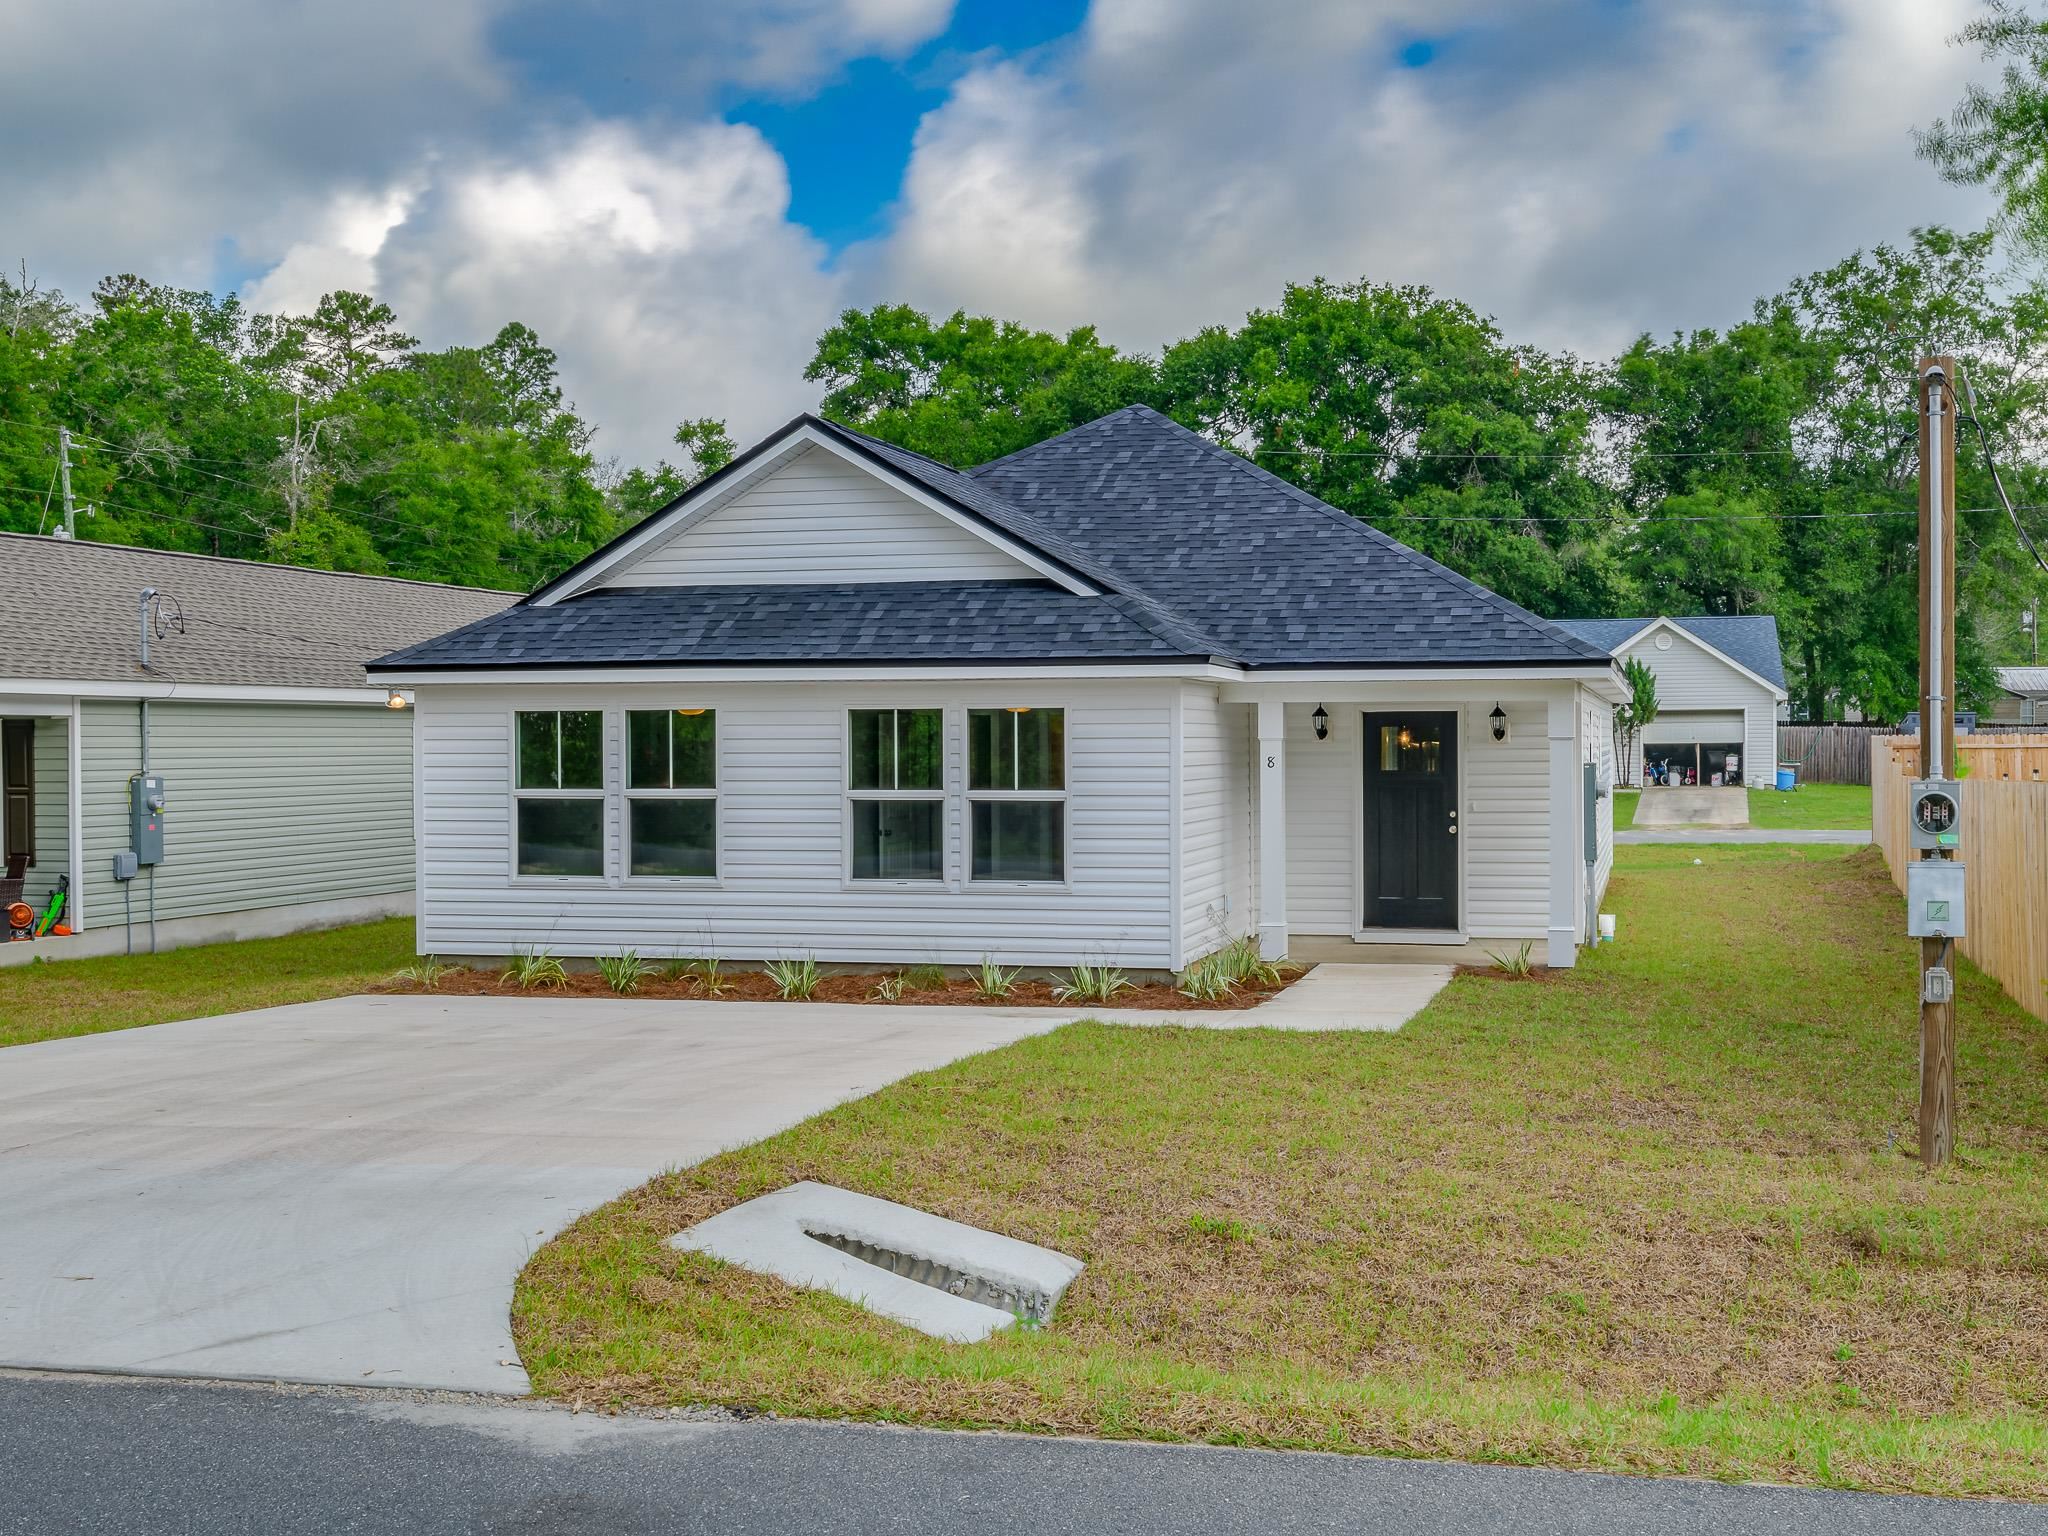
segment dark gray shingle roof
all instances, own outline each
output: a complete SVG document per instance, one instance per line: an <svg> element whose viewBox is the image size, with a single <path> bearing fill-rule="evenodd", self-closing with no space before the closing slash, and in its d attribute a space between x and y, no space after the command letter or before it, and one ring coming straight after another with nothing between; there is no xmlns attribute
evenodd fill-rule
<svg viewBox="0 0 2048 1536"><path fill-rule="evenodd" d="M1223 650L1253 666L1496 663L1515 665L1603 661L1605 653L1147 407L1133 406L968 472L1016 507L1090 553L1124 589L1139 591L1213 635Z"/></svg>
<svg viewBox="0 0 2048 1536"><path fill-rule="evenodd" d="M1102 598L1080 598L1045 583L930 583L839 586L591 590L546 606L533 600L466 632L385 658L390 666L538 666L617 661L972 661L1213 657L1253 667L1582 665L1607 661L1606 653L1143 406L1133 406L966 473L841 426L805 416L719 472L729 477L807 424L1104 590ZM533 595L562 590L602 552Z"/></svg>
<svg viewBox="0 0 2048 1536"><path fill-rule="evenodd" d="M1671 622L1781 689L1786 686L1781 646L1775 618L1768 615L1740 616L1671 616ZM1656 621L1657 616L1635 618L1558 620L1559 626L1612 654Z"/></svg>
<svg viewBox="0 0 2048 1536"><path fill-rule="evenodd" d="M553 665L759 664L809 662L941 664L1016 659L1095 661L1160 661L1207 657L1207 649L1159 625L1143 605L1118 596L1082 596L1045 581L606 588L550 606L520 606L456 632L383 658L379 666L490 667Z"/></svg>
<svg viewBox="0 0 2048 1536"><path fill-rule="evenodd" d="M181 682L254 686L357 688L366 686L365 661L507 608L517 594L25 534L0 534L0 692L6 678L98 682ZM151 586L168 595L165 613L182 611L185 631L152 638L150 672L138 666L138 596Z"/></svg>

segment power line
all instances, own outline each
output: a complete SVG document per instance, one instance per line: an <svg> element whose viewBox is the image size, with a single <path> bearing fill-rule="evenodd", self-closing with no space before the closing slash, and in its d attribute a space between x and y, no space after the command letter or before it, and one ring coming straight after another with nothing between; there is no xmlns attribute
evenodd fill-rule
<svg viewBox="0 0 2048 1536"><path fill-rule="evenodd" d="M2044 573L2048 573L2048 564L2023 526L2003 485L1997 463L1979 413L1973 382L1965 372L1962 379L1970 401L1969 420L1977 432L1996 493L2020 542ZM1960 402L1956 401L1953 387L1944 385L1960 416Z"/></svg>

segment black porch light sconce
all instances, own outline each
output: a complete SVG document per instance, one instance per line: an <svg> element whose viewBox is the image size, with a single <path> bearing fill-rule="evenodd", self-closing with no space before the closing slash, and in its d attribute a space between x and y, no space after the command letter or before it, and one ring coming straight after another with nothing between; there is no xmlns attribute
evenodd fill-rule
<svg viewBox="0 0 2048 1536"><path fill-rule="evenodd" d="M1311 716L1315 737L1319 740L1327 740L1330 717L1326 708L1319 703Z"/></svg>
<svg viewBox="0 0 2048 1536"><path fill-rule="evenodd" d="M1488 717L1493 739L1496 743L1504 742L1507 735L1508 717L1497 702Z"/></svg>

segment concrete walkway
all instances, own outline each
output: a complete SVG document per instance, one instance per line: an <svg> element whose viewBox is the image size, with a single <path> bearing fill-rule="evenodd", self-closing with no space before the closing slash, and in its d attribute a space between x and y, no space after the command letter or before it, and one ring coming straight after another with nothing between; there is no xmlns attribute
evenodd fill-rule
<svg viewBox="0 0 2048 1536"><path fill-rule="evenodd" d="M1392 1030L1436 994L1449 967L1323 967L1258 1010L1169 1012L527 998L356 997L15 1047L0 1053L0 1365L524 1392L507 1319L515 1277L531 1253L577 1216L660 1172L747 1143L907 1075L1088 1017L1223 1027Z"/></svg>
<svg viewBox="0 0 2048 1536"><path fill-rule="evenodd" d="M1831 829L1781 829L1709 827L1624 829L1614 834L1617 844L1764 844L1861 846L1871 842L1872 834L1867 831Z"/></svg>

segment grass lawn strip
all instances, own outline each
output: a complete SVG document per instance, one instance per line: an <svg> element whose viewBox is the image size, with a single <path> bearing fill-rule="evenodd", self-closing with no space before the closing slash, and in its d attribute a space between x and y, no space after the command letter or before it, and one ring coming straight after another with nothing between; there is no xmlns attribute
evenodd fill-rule
<svg viewBox="0 0 2048 1536"><path fill-rule="evenodd" d="M1961 1155L1931 1179L1909 1160L1915 1099L1913 961L1890 882L1867 849L1627 848L1610 897L1623 939L1538 982L1465 973L1397 1036L1073 1027L912 1078L755 1145L660 1179L585 1218L534 1256L514 1302L522 1356L540 1391L594 1403L723 1403L817 1416L1435 1456L1946 1493L2048 1495L2048 1030L1967 967L1962 978ZM665 1248L664 1238L706 1215L800 1178L817 1178L1073 1253L1089 1263L1050 1328L963 1346L930 1341L840 1302Z"/></svg>
<svg viewBox="0 0 2048 1536"><path fill-rule="evenodd" d="M1806 784L1791 792L1780 792L1771 788L1751 788L1748 792L1750 822L1753 827L1771 829L1850 830L1871 831L1871 790L1870 785Z"/></svg>
<svg viewBox="0 0 2048 1536"><path fill-rule="evenodd" d="M408 917L280 937L135 955L59 961L0 969L0 1047L357 993L385 981L412 958L415 924Z"/></svg>

